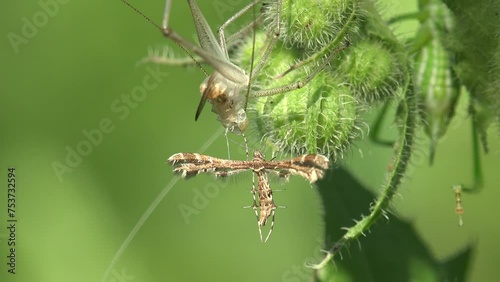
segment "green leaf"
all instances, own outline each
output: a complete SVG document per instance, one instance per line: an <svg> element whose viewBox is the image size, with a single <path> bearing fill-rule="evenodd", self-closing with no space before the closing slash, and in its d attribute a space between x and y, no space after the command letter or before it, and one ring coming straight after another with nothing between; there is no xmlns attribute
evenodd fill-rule
<svg viewBox="0 0 500 282"><path fill-rule="evenodd" d="M471 258L473 251L473 245L470 245L465 248L455 255L451 256L441 263L441 268L444 276L448 281L461 282L466 281L465 276L466 278L466 273L468 269L471 262Z"/></svg>
<svg viewBox="0 0 500 282"><path fill-rule="evenodd" d="M427 245L422 240L411 223L391 215L388 222L379 221L379 224L370 229L370 233L364 238L359 239L358 244L351 244L343 253L343 258L337 257L334 262L317 271L316 276L317 281L441 281L445 278L452 277L463 279L469 262L468 257L469 253L459 256L445 265L446 271L441 270L441 265L432 255ZM345 169L339 168L319 183L319 191L324 204L325 214L325 246L329 247L345 233L339 226L351 226L353 219L358 218L360 214L366 214L370 212L369 207L375 197L367 188L362 185Z"/></svg>

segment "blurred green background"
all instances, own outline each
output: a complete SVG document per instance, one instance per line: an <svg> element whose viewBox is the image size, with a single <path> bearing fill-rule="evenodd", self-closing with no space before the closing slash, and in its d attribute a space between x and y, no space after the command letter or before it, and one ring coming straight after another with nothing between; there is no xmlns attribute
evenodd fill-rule
<svg viewBox="0 0 500 282"><path fill-rule="evenodd" d="M194 114L199 98L199 85L205 76L199 70L135 64L146 56L148 47L168 43L157 30L119 1L42 1L4 3L0 18L2 82L0 161L2 190L0 194L0 281L102 281L108 269L107 281L279 281L294 276L299 281L308 281L311 271L303 265L316 259L323 239L322 207L318 193L303 180L294 178L285 186L272 182L275 191L276 204L288 207L277 211L275 230L269 242L261 244L253 211L241 208L251 204L249 172L222 183L207 175L169 185L174 177L165 160L175 152L199 152L204 145L208 155L227 157L226 143L214 114L207 107L198 122L194 122ZM465 111L466 101L463 96L461 107L446 136L439 145L434 166L430 169L425 153L428 147L426 138L420 133L418 149L406 180L394 202L395 213L415 224L420 235L438 259L445 259L471 242L476 245L467 281L493 281L498 275L500 224L498 217L500 172L498 131L490 131L491 152L483 158L486 188L479 194L463 196L465 226L458 228L451 184L472 182L470 122ZM377 192L383 181L392 150L362 140L345 163L359 180ZM7 167L15 167L17 178L17 275L6 273L7 238ZM245 1L201 1L200 5L210 23L215 27L243 6ZM171 26L190 39L196 34L185 1L175 1ZM109 269L118 249L141 217L161 192L170 189L123 253ZM152 69L162 73L157 84L149 89L139 102L127 104L123 98L142 86ZM165 1L135 1L134 5L157 22L161 21ZM416 10L416 2L383 1L382 8L390 14ZM53 168L55 163L66 164L67 152L78 148L86 153L80 161L73 159L74 165L58 175ZM90 146L84 132L96 133L103 125L108 132ZM416 23L398 27L397 35L411 36ZM198 204L198 208L188 217L182 215L181 208ZM11 44L12 33L25 37L17 44ZM56 3L47 14L40 3ZM206 202L197 202L197 192L208 196ZM35 22L34 29L26 26L26 21ZM232 141L232 151L242 151Z"/></svg>

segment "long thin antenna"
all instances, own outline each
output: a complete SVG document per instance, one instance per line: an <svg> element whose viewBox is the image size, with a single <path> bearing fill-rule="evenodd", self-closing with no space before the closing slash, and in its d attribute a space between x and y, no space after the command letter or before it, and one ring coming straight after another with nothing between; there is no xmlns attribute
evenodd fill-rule
<svg viewBox="0 0 500 282"><path fill-rule="evenodd" d="M244 110L246 111L247 106L248 104L248 100L251 87L251 85L253 77L253 69L255 53L256 37L255 27L253 28L252 37L252 47L251 58L249 74L249 79L247 87L247 91L245 95L245 103ZM255 8L255 4L252 8L253 21L255 22L255 15L256 11Z"/></svg>

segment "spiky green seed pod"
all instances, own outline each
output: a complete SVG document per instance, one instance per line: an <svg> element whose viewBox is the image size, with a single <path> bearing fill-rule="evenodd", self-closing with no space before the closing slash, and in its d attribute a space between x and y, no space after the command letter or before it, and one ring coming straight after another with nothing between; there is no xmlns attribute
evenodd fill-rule
<svg viewBox="0 0 500 282"><path fill-rule="evenodd" d="M454 114L454 109L458 98L460 85L456 76L452 69L454 53L450 48L447 48L447 35L453 30L453 18L447 7L439 1L431 1L420 7L422 12L427 15L427 18L423 19L412 48L417 51L414 68L414 84L415 90L421 101L422 114L424 121L425 132L431 140L430 162L432 163L437 142L445 133L448 126Z"/></svg>
<svg viewBox="0 0 500 282"><path fill-rule="evenodd" d="M352 140L361 134L359 117L360 105L356 99L352 96L350 87L331 72L324 70L317 74L315 78L303 88L275 95L249 99L249 112L251 135L257 135L259 139L265 139L273 148L285 152L289 152L295 155L307 153L320 153L335 159L342 157ZM279 43L273 50L268 61L258 77L253 78L255 84L261 89L270 89L303 80L312 70L307 67L298 68L280 79L273 78L281 74L297 61L300 53L296 48L286 48ZM250 62L252 46L250 39L234 53L238 62L244 65ZM265 35L262 31L256 34L256 43L255 50L259 50L265 40Z"/></svg>
<svg viewBox="0 0 500 282"><path fill-rule="evenodd" d="M317 153L323 154L335 159L342 157L352 140L360 135L358 115L359 109L356 99L352 97L349 87L328 73L324 72L318 75L309 85L300 90L273 96L259 98L254 105L256 117L254 125L259 135L264 137L275 146L286 152L290 152L294 154ZM269 85L273 86L279 84L276 82Z"/></svg>
<svg viewBox="0 0 500 282"><path fill-rule="evenodd" d="M320 49L334 40L338 33L355 14L357 5L356 0L317 0L313 1L307 0L296 0L292 1L282 1L281 14L281 22L280 40L288 47L292 46L310 51L315 51ZM265 22L268 30L275 30L277 23L277 1L273 1L266 5L264 11L266 17Z"/></svg>
<svg viewBox="0 0 500 282"><path fill-rule="evenodd" d="M338 70L350 85L354 94L361 100L370 103L382 100L388 97L393 97L397 92L397 88L402 80L403 76L396 59L391 52L380 43L367 41L363 41L352 45L346 51L340 62Z"/></svg>

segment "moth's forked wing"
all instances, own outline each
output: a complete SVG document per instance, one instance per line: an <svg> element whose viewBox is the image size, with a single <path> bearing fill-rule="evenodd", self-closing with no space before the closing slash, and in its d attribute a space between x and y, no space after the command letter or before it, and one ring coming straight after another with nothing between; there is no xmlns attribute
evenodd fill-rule
<svg viewBox="0 0 500 282"><path fill-rule="evenodd" d="M188 178L193 177L201 173L214 173L216 177L226 177L240 172L246 170L245 168L236 168L231 165L230 161L209 156L195 153L178 153L171 156L167 161L169 163L174 167L173 171L175 174L179 174L184 178Z"/></svg>
<svg viewBox="0 0 500 282"><path fill-rule="evenodd" d="M195 176L200 173L205 172L211 172L215 170L214 163L218 163L222 159L215 158L210 156L194 153L177 153L168 158L167 162L174 167L173 171L175 174L179 174L184 178L189 178Z"/></svg>
<svg viewBox="0 0 500 282"><path fill-rule="evenodd" d="M316 154L310 154L293 158L289 160L281 161L282 165L278 167L274 167L272 170L276 172L282 178L287 178L290 174L294 175L298 175L306 179L311 183L313 183L320 179L324 177L326 171L329 167L329 162L328 158L322 155Z"/></svg>

